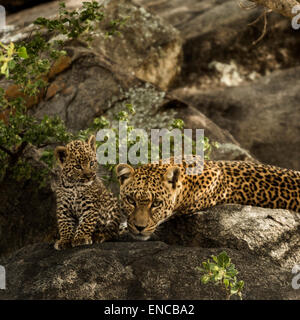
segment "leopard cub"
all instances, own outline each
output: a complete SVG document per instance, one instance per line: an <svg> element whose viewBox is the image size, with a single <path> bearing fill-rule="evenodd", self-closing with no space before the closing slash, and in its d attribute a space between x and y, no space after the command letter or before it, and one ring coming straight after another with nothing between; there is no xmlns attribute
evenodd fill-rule
<svg viewBox="0 0 300 320"><path fill-rule="evenodd" d="M119 206L117 199L105 187L102 181L96 175L97 166L95 136L91 136L87 142L76 140L71 142L64 147L60 146L55 149L55 156L60 168L60 177L56 191L57 201L57 218L60 240L57 240L54 246L57 250L88 244L97 243L117 237L121 218Z"/></svg>

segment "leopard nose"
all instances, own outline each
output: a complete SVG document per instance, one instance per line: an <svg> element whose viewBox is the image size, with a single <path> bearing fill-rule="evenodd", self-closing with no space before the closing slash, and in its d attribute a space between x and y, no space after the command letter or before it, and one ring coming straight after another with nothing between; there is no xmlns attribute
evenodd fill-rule
<svg viewBox="0 0 300 320"><path fill-rule="evenodd" d="M93 175L93 173L91 172L84 172L83 175L85 178L91 178Z"/></svg>
<svg viewBox="0 0 300 320"><path fill-rule="evenodd" d="M140 232L142 232L145 228L146 227L142 226L135 225L135 228Z"/></svg>

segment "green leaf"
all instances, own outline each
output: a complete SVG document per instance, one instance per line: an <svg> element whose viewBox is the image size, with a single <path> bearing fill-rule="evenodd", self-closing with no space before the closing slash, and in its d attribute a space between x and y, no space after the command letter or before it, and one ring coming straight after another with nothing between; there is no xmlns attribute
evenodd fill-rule
<svg viewBox="0 0 300 320"><path fill-rule="evenodd" d="M204 275L201 277L201 281L203 284L207 284L208 283L210 279L209 275Z"/></svg>
<svg viewBox="0 0 300 320"><path fill-rule="evenodd" d="M215 273L214 280L215 281L217 282L222 280L223 276L224 275L220 272L216 274Z"/></svg>
<svg viewBox="0 0 300 320"><path fill-rule="evenodd" d="M236 288L231 288L230 292L231 294L232 295L233 295L237 294L239 290Z"/></svg>
<svg viewBox="0 0 300 320"><path fill-rule="evenodd" d="M7 49L7 54L10 59L14 53L14 49L15 49L14 43L11 42Z"/></svg>
<svg viewBox="0 0 300 320"><path fill-rule="evenodd" d="M2 65L0 70L1 74L7 75L6 76L7 78L9 75L9 71L7 67L8 66L8 62L5 61Z"/></svg>
<svg viewBox="0 0 300 320"><path fill-rule="evenodd" d="M227 288L228 288L230 283L228 279L224 279L223 282L227 290Z"/></svg>
<svg viewBox="0 0 300 320"><path fill-rule="evenodd" d="M241 291L244 287L244 281L241 280L238 282L238 286Z"/></svg>
<svg viewBox="0 0 300 320"><path fill-rule="evenodd" d="M22 46L24 47L20 47L17 52L17 53L20 58L27 59L28 57L27 51L26 47Z"/></svg>
<svg viewBox="0 0 300 320"><path fill-rule="evenodd" d="M212 265L211 270L214 272L218 272L220 270L219 266L215 265Z"/></svg>
<svg viewBox="0 0 300 320"><path fill-rule="evenodd" d="M218 256L218 265L223 267L227 267L230 263L230 259L225 251L221 252Z"/></svg>
<svg viewBox="0 0 300 320"><path fill-rule="evenodd" d="M16 67L16 64L14 60L12 60L8 62L8 67L11 71L12 70Z"/></svg>

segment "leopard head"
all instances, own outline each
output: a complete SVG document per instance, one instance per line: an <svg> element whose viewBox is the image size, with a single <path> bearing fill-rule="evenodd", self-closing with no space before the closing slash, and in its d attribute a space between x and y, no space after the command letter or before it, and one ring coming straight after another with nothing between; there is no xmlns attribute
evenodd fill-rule
<svg viewBox="0 0 300 320"><path fill-rule="evenodd" d="M121 205L127 216L128 229L134 237L140 240L148 240L155 231L157 227L171 216L176 206L177 197L181 190L182 186L182 175L180 167L167 165L161 165L149 164L133 169L130 165L124 164L119 164L116 168L116 173L120 183L120 191Z"/></svg>
<svg viewBox="0 0 300 320"><path fill-rule="evenodd" d="M92 181L96 176L97 164L96 155L96 151L95 136L91 136L87 141L74 140L68 144L64 147L60 146L56 148L54 153L57 161L61 169L61 176L64 181L70 183L88 183Z"/></svg>

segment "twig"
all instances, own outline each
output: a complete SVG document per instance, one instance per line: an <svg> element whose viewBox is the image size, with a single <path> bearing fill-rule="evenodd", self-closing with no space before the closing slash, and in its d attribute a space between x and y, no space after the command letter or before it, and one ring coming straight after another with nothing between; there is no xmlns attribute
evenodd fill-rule
<svg viewBox="0 0 300 320"><path fill-rule="evenodd" d="M254 21L248 24L250 26L254 25L255 24L263 17L264 19L264 26L263 31L261 35L257 40L253 41L252 45L254 46L255 45L263 39L267 32L267 14L273 11L269 9L264 9L263 13Z"/></svg>

